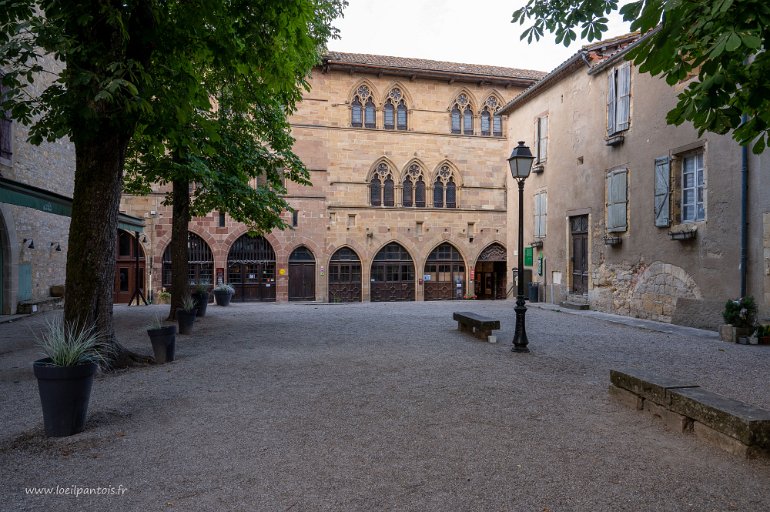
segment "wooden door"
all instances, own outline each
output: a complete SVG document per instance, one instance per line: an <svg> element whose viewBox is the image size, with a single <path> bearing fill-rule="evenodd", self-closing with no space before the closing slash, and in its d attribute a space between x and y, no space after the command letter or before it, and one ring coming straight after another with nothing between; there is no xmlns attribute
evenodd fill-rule
<svg viewBox="0 0 770 512"><path fill-rule="evenodd" d="M572 289L572 293L579 294L587 294L588 288L588 216L584 215L570 218L571 232L571 237Z"/></svg>
<svg viewBox="0 0 770 512"><path fill-rule="evenodd" d="M289 301L311 301L315 300L315 263L304 262L302 263L289 263Z"/></svg>

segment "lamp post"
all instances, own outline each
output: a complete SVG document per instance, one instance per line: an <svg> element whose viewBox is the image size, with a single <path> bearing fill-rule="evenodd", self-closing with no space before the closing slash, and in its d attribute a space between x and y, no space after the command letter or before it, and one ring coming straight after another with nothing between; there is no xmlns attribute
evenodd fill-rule
<svg viewBox="0 0 770 512"><path fill-rule="evenodd" d="M524 141L519 141L518 146L514 148L508 161L513 179L517 181L519 196L518 223L518 291L515 309L516 320L512 351L524 353L529 352L525 324L525 316L526 310L524 294L524 260L523 253L524 249L523 224L523 194L524 182L530 173L534 158L529 147L524 145Z"/></svg>

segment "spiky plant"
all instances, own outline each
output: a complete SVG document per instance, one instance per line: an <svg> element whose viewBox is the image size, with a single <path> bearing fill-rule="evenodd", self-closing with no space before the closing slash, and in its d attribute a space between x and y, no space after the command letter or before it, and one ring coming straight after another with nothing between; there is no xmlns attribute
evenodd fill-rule
<svg viewBox="0 0 770 512"><path fill-rule="evenodd" d="M101 332L96 331L95 326L82 326L72 323L67 323L60 316L46 322L46 328L38 337L38 341L45 357L50 359L50 365L57 366L72 366L92 362L103 368L107 367L113 346L107 342Z"/></svg>

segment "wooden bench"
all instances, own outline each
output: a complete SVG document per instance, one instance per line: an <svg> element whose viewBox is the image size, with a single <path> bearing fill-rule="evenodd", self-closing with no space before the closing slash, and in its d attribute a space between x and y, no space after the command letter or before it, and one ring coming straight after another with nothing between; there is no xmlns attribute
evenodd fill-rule
<svg viewBox="0 0 770 512"><path fill-rule="evenodd" d="M491 335L493 329L500 330L500 321L470 312L453 312L453 319L458 322L458 330L469 333L478 338L486 341L488 336Z"/></svg>

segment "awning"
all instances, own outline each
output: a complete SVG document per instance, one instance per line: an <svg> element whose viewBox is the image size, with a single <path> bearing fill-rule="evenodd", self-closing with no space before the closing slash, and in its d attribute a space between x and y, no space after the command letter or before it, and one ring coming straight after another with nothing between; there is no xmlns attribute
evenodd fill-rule
<svg viewBox="0 0 770 512"><path fill-rule="evenodd" d="M4 203L31 208L48 213L70 217L72 209L72 199L68 197L43 189L5 178L0 177L0 203ZM118 228L131 231L143 231L144 219L119 212L118 219Z"/></svg>

